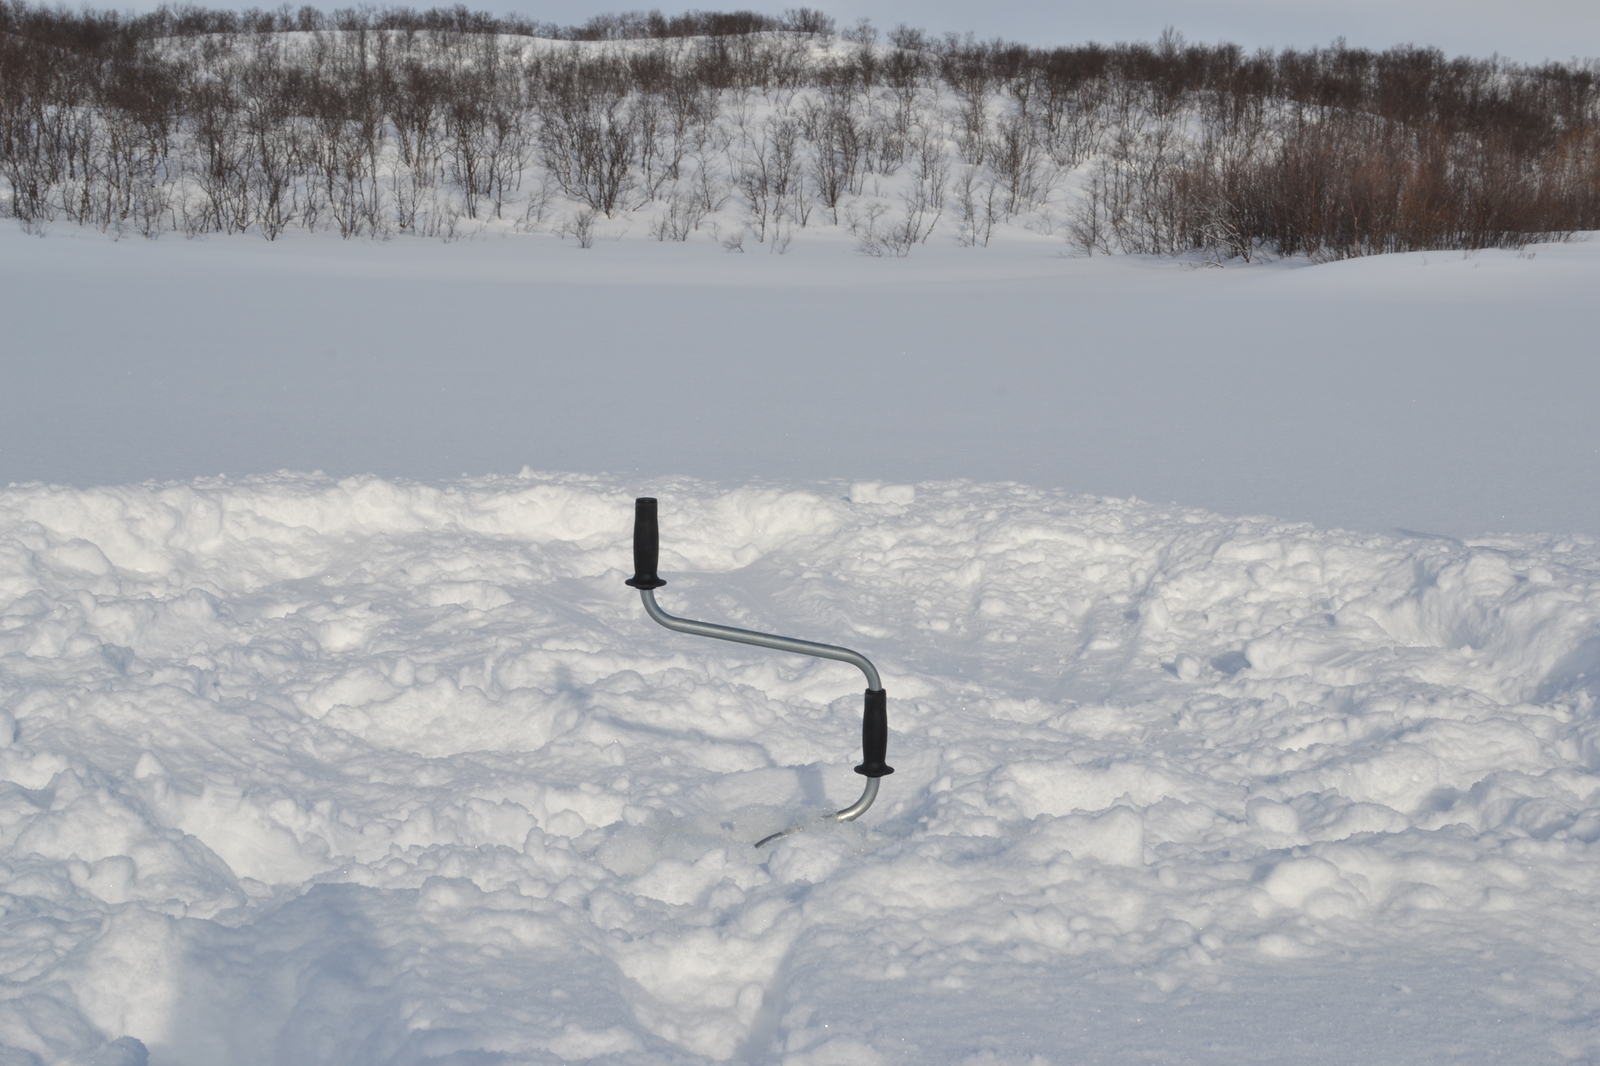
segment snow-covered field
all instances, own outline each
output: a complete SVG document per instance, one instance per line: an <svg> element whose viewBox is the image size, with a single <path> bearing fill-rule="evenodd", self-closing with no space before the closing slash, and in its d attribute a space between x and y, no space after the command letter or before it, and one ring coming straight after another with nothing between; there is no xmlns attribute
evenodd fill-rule
<svg viewBox="0 0 1600 1066"><path fill-rule="evenodd" d="M1063 259L1044 237L874 261L822 240L774 257L625 239L582 251L552 238L349 245L321 239L132 242L0 231L1 396L0 569L0 1064L783 1063L787 1066L1600 1062L1600 717L1600 510L1594 417L1597 245L1206 270L1132 259ZM674 613L857 647L876 662L889 692L891 777L866 817L753 848L762 835L856 798L861 676L854 668L675 635L653 625L627 587L633 496L661 499L665 607Z"/></svg>
<svg viewBox="0 0 1600 1066"><path fill-rule="evenodd" d="M991 484L740 486L662 481L665 603L685 614L857 644L875 657L891 696L893 777L863 822L750 846L803 813L854 799L860 680L852 669L671 635L648 622L629 588L630 491L611 479L543 476L420 484L287 476L162 487L12 490L3 498L5 995L0 1040L45 1059L127 1034L166 1063L613 1062L1460 1062L1581 1060L1600 1051L1594 918L1600 555L1593 537L1402 541Z"/></svg>

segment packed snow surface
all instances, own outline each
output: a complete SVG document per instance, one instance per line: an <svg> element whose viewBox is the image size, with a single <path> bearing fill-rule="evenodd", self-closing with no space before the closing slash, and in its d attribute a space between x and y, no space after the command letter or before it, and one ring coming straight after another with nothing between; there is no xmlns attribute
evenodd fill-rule
<svg viewBox="0 0 1600 1066"><path fill-rule="evenodd" d="M1593 908L1600 823L1600 544L1592 537L1392 538L994 483L625 481L524 471L523 476L432 482L291 475L96 489L18 486L0 495L0 1062L102 1064L654 1063L913 1064L1593 1062L1600 1058L1600 933ZM756 839L857 798L861 675L851 667L673 634L652 624L629 588L632 496L661 499L663 607L682 615L854 646L876 662L889 693L892 777L859 823L815 826L759 851Z"/></svg>

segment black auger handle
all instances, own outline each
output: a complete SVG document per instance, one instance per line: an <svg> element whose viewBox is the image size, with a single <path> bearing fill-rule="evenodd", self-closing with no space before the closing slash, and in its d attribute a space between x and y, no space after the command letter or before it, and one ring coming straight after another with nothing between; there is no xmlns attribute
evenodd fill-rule
<svg viewBox="0 0 1600 1066"><path fill-rule="evenodd" d="M655 601L654 590L667 583L658 576L659 536L656 498L637 498L633 544L635 575L625 583L639 590L647 614L662 627L678 632L850 663L862 670L867 682L863 721L863 761L854 771L869 779L858 802L826 817L841 822L855 820L871 806L879 791L879 779L895 772L885 761L888 735L886 693L875 667L864 655L847 648L683 618L666 613ZM798 830L791 828L762 839L757 848Z"/></svg>
<svg viewBox="0 0 1600 1066"><path fill-rule="evenodd" d="M653 498L637 498L633 538L633 551L635 575L624 583L640 590L653 590L667 583L657 575L659 555L659 530L657 514L657 500Z"/></svg>
<svg viewBox="0 0 1600 1066"><path fill-rule="evenodd" d="M863 763L854 768L856 773L871 778L879 778L891 774L895 771L885 763L888 732L886 706L886 691L882 689L867 689L865 693L863 721Z"/></svg>

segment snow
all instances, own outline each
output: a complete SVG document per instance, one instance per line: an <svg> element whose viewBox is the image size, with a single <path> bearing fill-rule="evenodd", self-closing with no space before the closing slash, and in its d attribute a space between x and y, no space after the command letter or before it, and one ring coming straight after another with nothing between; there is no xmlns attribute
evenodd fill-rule
<svg viewBox="0 0 1600 1066"><path fill-rule="evenodd" d="M373 243L291 232L272 245L257 238L112 242L95 233L57 226L43 241L0 226L0 294L7 387L0 390L0 484L35 480L81 486L292 470L429 479L535 470L608 471L642 480L684 473L720 483L876 479L900 484L957 477L1280 517L1328 527L1469 537L1489 532L1600 532L1600 448L1592 412L1600 375L1594 352L1600 245L1587 241L1515 251L1384 256L1314 267L1288 262L1219 269L1125 257L1064 258L1064 239L1014 231L981 249L934 241L902 261L860 257L846 234L814 226L783 255L726 253L709 238L680 245L648 240L643 219L623 219L588 251L548 235Z"/></svg>
<svg viewBox="0 0 1600 1066"><path fill-rule="evenodd" d="M1600 447L1594 429L1600 243L1252 265L1068 256L1061 236L1007 227L984 249L934 239L903 260L864 257L842 230L807 230L781 255L646 240L643 216L622 216L592 246L490 226L461 241L342 242L325 234L122 242L60 226L41 239L0 227L0 752L0 1066L186 1066L749 1062L782 1066L1600 1062L1600 932L1593 915L1600 809ZM683 616L851 646L873 659L889 691L891 777L860 822L818 821L859 796L860 674L851 666L687 637L654 626L629 588L632 500L661 499L663 608ZM796 823L809 829L758 851L753 842Z"/></svg>
<svg viewBox="0 0 1600 1066"><path fill-rule="evenodd" d="M20 484L0 493L0 973L0 1062L242 1065L260 1063L969 1063L1568 1062L1600 1059L1600 937L1591 908L1600 817L1600 540L1582 533L1449 538L1354 532L1007 483L602 476L524 472L442 480L283 474L90 488ZM854 646L874 659L889 691L892 777L859 823L815 827L758 852L758 837L856 798L861 676L850 666L681 636L652 625L629 588L632 497L647 489L661 500L663 607L687 616Z"/></svg>

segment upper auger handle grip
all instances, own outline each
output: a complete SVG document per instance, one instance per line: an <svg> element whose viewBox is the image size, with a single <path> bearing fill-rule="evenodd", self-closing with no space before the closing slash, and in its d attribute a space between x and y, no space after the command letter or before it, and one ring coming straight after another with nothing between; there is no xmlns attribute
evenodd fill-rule
<svg viewBox="0 0 1600 1066"><path fill-rule="evenodd" d="M657 574L659 554L659 531L657 515L657 500L653 498L636 498L636 505L633 540L634 576L624 583L640 590L652 590L667 584Z"/></svg>

